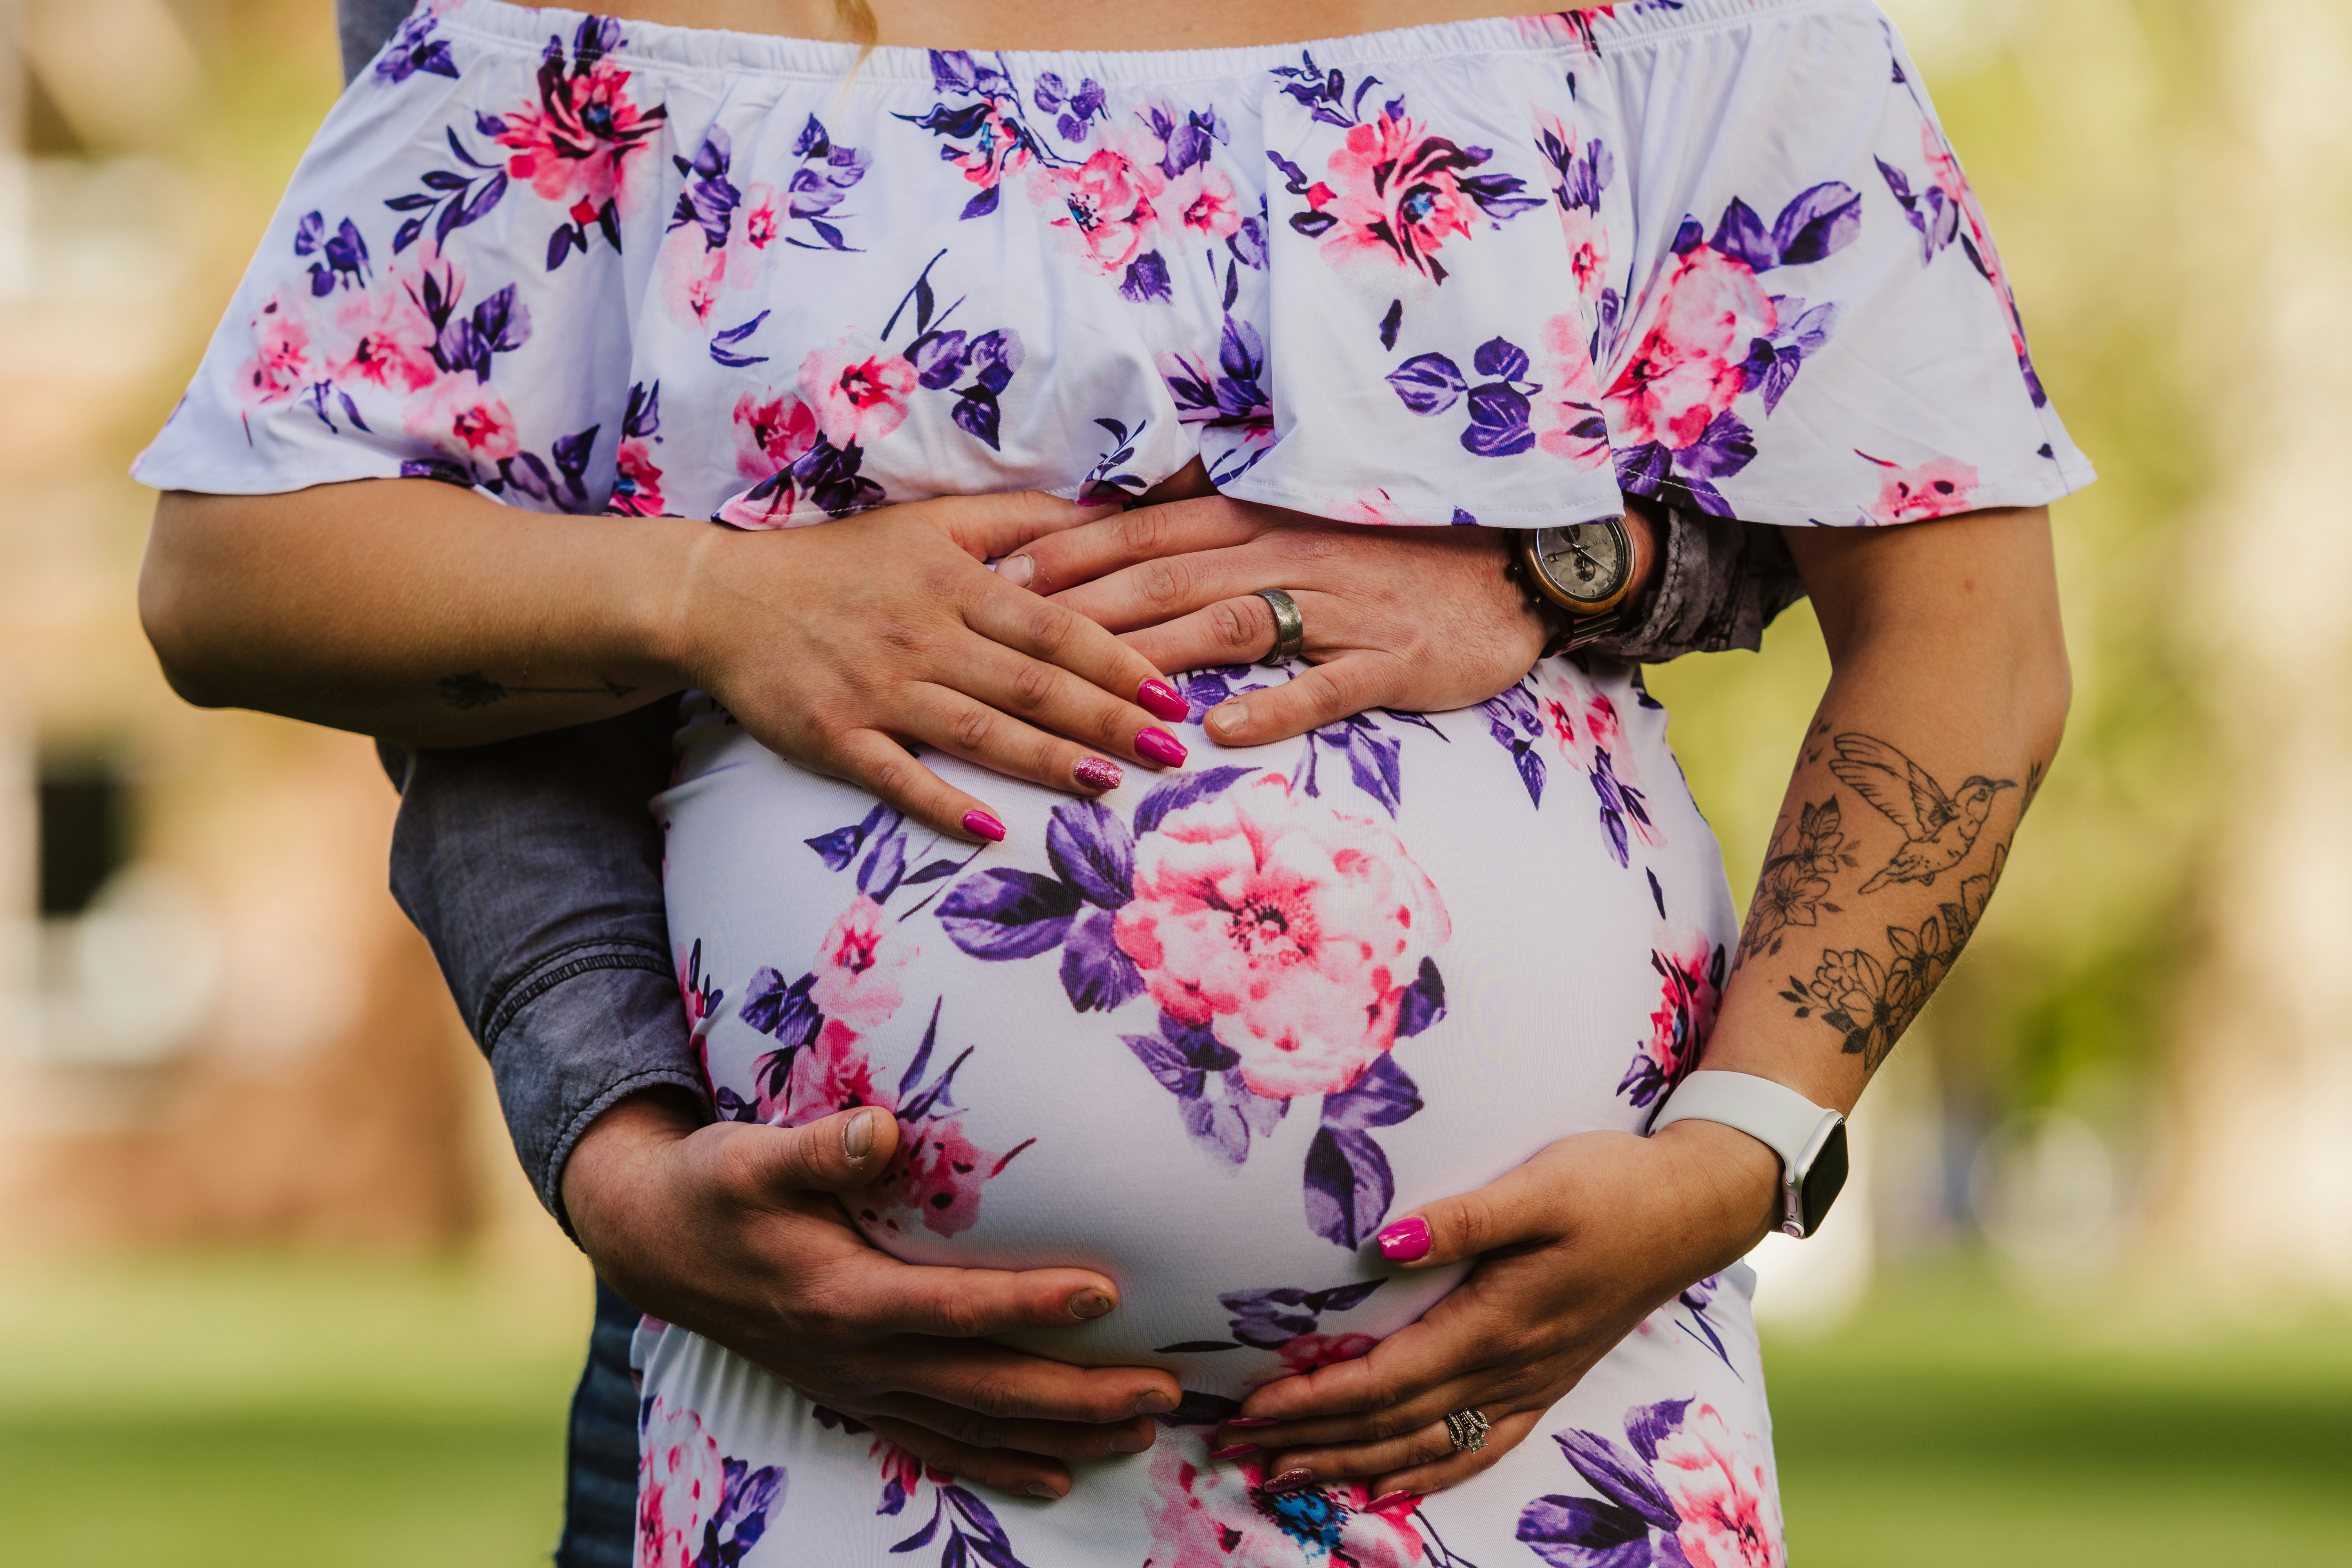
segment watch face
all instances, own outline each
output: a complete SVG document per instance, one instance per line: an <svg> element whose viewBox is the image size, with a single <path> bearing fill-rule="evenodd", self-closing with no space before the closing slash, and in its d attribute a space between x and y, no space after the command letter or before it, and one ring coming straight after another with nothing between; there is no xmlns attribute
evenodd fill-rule
<svg viewBox="0 0 2352 1568"><path fill-rule="evenodd" d="M1841 1122L1818 1152L1799 1187L1803 1235L1810 1236L1816 1230L1846 1182L1849 1173L1849 1154L1845 1125Z"/></svg>
<svg viewBox="0 0 2352 1568"><path fill-rule="evenodd" d="M1586 523L1565 528L1540 530L1534 544L1539 570L1559 594L1575 602L1601 605L1616 596L1632 569L1627 537L1622 528L1605 523Z"/></svg>

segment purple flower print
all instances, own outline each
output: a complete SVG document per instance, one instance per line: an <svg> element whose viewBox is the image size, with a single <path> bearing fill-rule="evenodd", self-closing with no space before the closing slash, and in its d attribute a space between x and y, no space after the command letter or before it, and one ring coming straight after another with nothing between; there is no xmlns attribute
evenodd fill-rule
<svg viewBox="0 0 2352 1568"><path fill-rule="evenodd" d="M1542 390L1541 384L1529 380L1530 362L1526 352L1499 336L1477 347L1473 362L1475 372L1489 380L1473 387L1452 359L1440 353L1423 353L1407 360L1385 378L1408 409L1425 417L1443 414L1466 400L1469 423L1459 437L1465 450L1483 458L1514 456L1534 448L1538 441L1530 424L1533 409L1529 397Z"/></svg>
<svg viewBox="0 0 2352 1568"><path fill-rule="evenodd" d="M334 235L325 235L323 215L314 211L305 216L299 223L294 247L297 257L318 254L321 258L310 264L312 297L324 297L339 288L364 289L368 282L369 252L359 228L349 216L341 220Z"/></svg>
<svg viewBox="0 0 2352 1568"><path fill-rule="evenodd" d="M396 86L420 71L456 79L461 76L447 41L433 37L439 16L427 8L405 17L379 55L373 68L373 79Z"/></svg>
<svg viewBox="0 0 2352 1568"><path fill-rule="evenodd" d="M1048 115L1057 115L1056 127L1066 142L1079 142L1087 139L1089 122L1106 112L1106 96L1101 85L1090 79L1083 79L1077 89L1070 89L1056 73L1041 73L1033 88L1032 100L1038 110Z"/></svg>
<svg viewBox="0 0 2352 1568"><path fill-rule="evenodd" d="M1552 1568L1630 1568L1643 1563L1675 1564L1676 1568L1786 1568L1780 1516L1759 1438L1734 1433L1716 1408L1690 1398L1633 1407L1625 1414L1625 1447L1590 1430L1575 1429L1553 1436L1572 1468L1596 1496L1551 1495L1538 1499L1522 1510L1516 1536Z"/></svg>
<svg viewBox="0 0 2352 1568"><path fill-rule="evenodd" d="M787 236L787 243L804 248L850 249L838 225L842 216L834 211L848 191L862 180L870 160L856 148L833 144L824 126L812 114L794 144L794 155L803 160L789 180L786 211L790 218L805 223L823 243L821 247Z"/></svg>
<svg viewBox="0 0 2352 1568"><path fill-rule="evenodd" d="M765 1533L770 1511L782 1499L787 1475L781 1466L765 1466L752 1471L746 1461L724 1458L693 1410L667 1409L658 1396L643 1402L639 1410L640 1469L635 1562L638 1568L735 1568Z"/></svg>
<svg viewBox="0 0 2352 1568"><path fill-rule="evenodd" d="M1245 1163L1253 1138L1268 1136L1288 1110L1288 1100L1259 1095L1249 1089L1239 1070L1239 1055L1221 1043L1207 1027L1192 1026L1162 1012L1156 1035L1122 1035L1122 1040L1162 1087L1176 1096L1185 1130L1201 1146L1235 1166Z"/></svg>
<svg viewBox="0 0 2352 1568"><path fill-rule="evenodd" d="M1013 1551L1006 1533L992 1510L971 1492L957 1484L950 1472L928 1468L915 1454L877 1436L867 1451L883 1476L881 1500L875 1512L880 1516L899 1516L927 1482L936 1489L933 1514L925 1527L889 1548L893 1554L918 1551L938 1539L941 1542L940 1565L950 1568L1026 1568ZM813 1410L819 1426L851 1436L866 1435L873 1430L863 1423L818 1405Z"/></svg>

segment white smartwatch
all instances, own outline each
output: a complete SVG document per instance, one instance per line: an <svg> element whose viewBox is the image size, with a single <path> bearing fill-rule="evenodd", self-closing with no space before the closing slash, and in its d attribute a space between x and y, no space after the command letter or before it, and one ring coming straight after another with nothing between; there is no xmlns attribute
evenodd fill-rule
<svg viewBox="0 0 2352 1568"><path fill-rule="evenodd" d="M1815 1105L1801 1094L1770 1079L1735 1071L1695 1071L1674 1090L1653 1121L1651 1133L1679 1120L1705 1120L1733 1127L1764 1142L1779 1155L1782 1170L1782 1217L1780 1229L1801 1239L1814 1233L1848 1178L1849 1162L1845 1118L1837 1111Z"/></svg>

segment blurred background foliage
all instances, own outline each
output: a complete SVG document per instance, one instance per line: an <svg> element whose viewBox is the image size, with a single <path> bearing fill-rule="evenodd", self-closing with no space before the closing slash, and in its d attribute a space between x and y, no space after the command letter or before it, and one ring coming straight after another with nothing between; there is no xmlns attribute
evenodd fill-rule
<svg viewBox="0 0 2352 1568"><path fill-rule="evenodd" d="M339 78L327 0L17 0L26 177L0 193L0 450L23 485L0 543L0 785L15 754L129 755L134 868L178 868L219 905L225 1016L247 985L278 1031L216 1021L152 1060L0 1053L0 1560L30 1564L520 1563L542 1557L558 1519L563 1406L587 1327L586 1271L521 1189L468 1047L380 885L390 801L360 742L247 716L189 715L156 682L128 608L147 503L120 471L168 410ZM2000 237L2045 384L2103 479L2055 512L2076 693L2069 736L1977 942L1864 1108L1871 1173L1820 1242L1761 1256L1785 1503L1797 1564L2352 1561L2352 1327L2309 1269L2238 1292L2164 1220L2186 1185L2200 1056L2221 1047L2195 1020L2213 979L2213 926L2252 785L2243 748L2225 743L2243 687L2225 626L2251 605L2230 574L2254 541L2243 500L2283 455L2260 435L2273 341L2258 227L2282 181L2265 91L2352 103L2352 53L2339 0L1891 0ZM1770 632L1764 653L1688 660L1650 673L1743 899L1827 660L1803 606ZM264 895L285 904L247 982L234 897L204 880L207 844L250 859L284 839ZM228 1108L257 1098L285 1137L329 1138L257 1166ZM2352 244L2352 182L2288 190L2340 251ZM382 1140L334 1135L354 1081L408 1119ZM303 1026L304 975L350 974L356 1001ZM177 1202L227 1164L226 1198ZM0 789L0 883L9 873L7 794Z"/></svg>

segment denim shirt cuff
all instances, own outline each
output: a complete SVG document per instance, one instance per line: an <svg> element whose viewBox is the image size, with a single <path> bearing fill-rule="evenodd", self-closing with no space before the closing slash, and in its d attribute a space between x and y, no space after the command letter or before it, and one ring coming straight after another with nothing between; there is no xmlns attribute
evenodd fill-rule
<svg viewBox="0 0 2352 1568"><path fill-rule="evenodd" d="M1659 578L1640 624L1592 645L1595 653L1639 663L1659 663L1693 652L1759 648L1763 630L1784 609L1803 596L1803 585L1778 528L1669 510Z"/></svg>
<svg viewBox="0 0 2352 1568"><path fill-rule="evenodd" d="M573 1234L560 1192L564 1164L591 1124L621 1099L652 1088L682 1089L707 1109L708 1091L691 1037L685 1027L668 954L656 947L622 939L584 942L546 955L487 1005L479 1039L491 1065L503 1115L524 1169L541 1200L569 1236Z"/></svg>

